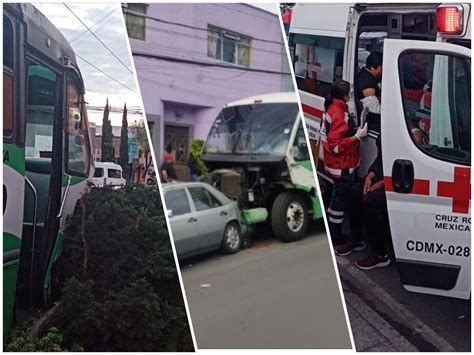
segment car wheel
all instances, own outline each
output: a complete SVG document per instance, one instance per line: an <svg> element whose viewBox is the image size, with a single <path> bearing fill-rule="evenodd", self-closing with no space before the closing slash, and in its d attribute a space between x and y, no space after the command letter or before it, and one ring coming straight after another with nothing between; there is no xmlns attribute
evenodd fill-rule
<svg viewBox="0 0 474 355"><path fill-rule="evenodd" d="M224 233L221 247L222 251L228 254L232 254L237 252L240 250L242 241L240 228L237 223L233 222L229 222L226 226Z"/></svg>
<svg viewBox="0 0 474 355"><path fill-rule="evenodd" d="M309 218L307 204L304 198L300 195L294 192L285 191L279 194L273 202L271 214L271 224L273 233L280 239L285 242L290 242L298 240L304 237L306 233L309 221Z"/></svg>

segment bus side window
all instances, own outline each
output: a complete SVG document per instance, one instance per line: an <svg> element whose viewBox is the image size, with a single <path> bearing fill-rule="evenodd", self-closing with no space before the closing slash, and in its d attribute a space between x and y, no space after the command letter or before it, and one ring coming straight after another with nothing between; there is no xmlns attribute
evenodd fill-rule
<svg viewBox="0 0 474 355"><path fill-rule="evenodd" d="M52 70L40 64L29 60L27 73L28 77L27 84L27 98L26 135L25 158L40 158L49 160L52 158L53 144L53 128L55 120L55 108L57 104L57 76Z"/></svg>
<svg viewBox="0 0 474 355"><path fill-rule="evenodd" d="M67 172L73 175L87 176L89 172L90 158L88 141L87 118L83 101L83 96L79 94L76 84L71 78L68 78L67 89L67 138L66 147L67 145L66 168Z"/></svg>
<svg viewBox="0 0 474 355"><path fill-rule="evenodd" d="M4 15L3 18L3 92L3 136L8 138L12 137L14 128L14 79L13 72L14 52L13 47L14 43L13 32L13 26L9 18Z"/></svg>
<svg viewBox="0 0 474 355"><path fill-rule="evenodd" d="M436 158L470 166L471 132L470 69L470 60L458 56L428 52L411 52L400 55L400 70L404 110L408 128L416 145L427 154Z"/></svg>

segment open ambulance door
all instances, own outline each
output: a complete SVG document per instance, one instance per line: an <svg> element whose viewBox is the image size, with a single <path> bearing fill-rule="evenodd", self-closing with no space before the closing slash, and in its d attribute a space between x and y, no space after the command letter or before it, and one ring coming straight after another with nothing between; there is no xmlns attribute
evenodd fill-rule
<svg viewBox="0 0 474 355"><path fill-rule="evenodd" d="M384 44L382 91L382 153L389 220L398 271L403 286L410 291L468 299L471 287L471 217L470 212L471 186L470 181L471 167L471 81L470 50L463 47L445 43L435 42L387 39Z"/></svg>

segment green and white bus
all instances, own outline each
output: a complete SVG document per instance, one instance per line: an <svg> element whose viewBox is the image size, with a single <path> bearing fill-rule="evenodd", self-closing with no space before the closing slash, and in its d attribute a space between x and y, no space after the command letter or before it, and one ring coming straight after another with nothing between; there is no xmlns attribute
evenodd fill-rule
<svg viewBox="0 0 474 355"><path fill-rule="evenodd" d="M57 273L57 261L62 251L64 230L67 216L71 215L79 198L88 190L88 180L93 174L90 141L84 95L84 85L73 50L68 42L53 24L33 6L28 4L3 4L3 11L3 315L4 335L11 329L15 305L44 305L50 302Z"/></svg>

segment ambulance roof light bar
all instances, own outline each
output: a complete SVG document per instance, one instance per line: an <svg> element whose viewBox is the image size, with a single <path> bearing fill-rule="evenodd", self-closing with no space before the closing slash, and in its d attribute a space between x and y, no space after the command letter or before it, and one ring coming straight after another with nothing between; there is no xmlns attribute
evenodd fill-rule
<svg viewBox="0 0 474 355"><path fill-rule="evenodd" d="M463 31L463 9L462 5L448 4L438 6L436 14L436 24L437 32L448 35L460 35Z"/></svg>

